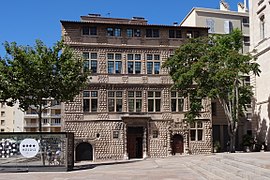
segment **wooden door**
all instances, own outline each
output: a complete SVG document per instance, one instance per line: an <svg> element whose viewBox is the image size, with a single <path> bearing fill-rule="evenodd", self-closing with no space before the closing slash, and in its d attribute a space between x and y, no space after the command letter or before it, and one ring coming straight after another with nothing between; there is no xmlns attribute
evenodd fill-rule
<svg viewBox="0 0 270 180"><path fill-rule="evenodd" d="M183 152L183 137L181 135L177 134L173 136L172 150L172 154L175 155L177 153L178 153L182 154Z"/></svg>

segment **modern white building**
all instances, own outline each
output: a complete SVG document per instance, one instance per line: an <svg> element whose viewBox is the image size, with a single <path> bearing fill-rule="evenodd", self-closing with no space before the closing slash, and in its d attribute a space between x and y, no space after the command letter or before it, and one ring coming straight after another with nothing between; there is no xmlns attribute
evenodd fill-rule
<svg viewBox="0 0 270 180"><path fill-rule="evenodd" d="M3 132L22 132L23 130L23 119L24 113L18 108L18 104L16 104L12 107L6 105L6 103L0 103L0 131Z"/></svg>
<svg viewBox="0 0 270 180"><path fill-rule="evenodd" d="M259 77L252 78L252 82L254 86L255 100L254 104L255 108L253 115L253 121L254 133L259 143L265 143L266 145L270 144L270 128L269 130L270 122L270 69L269 71L270 65L270 19L270 0L259 0L255 1L249 0L250 8L250 29L251 41L250 52L254 53L260 66L261 73Z"/></svg>
<svg viewBox="0 0 270 180"><path fill-rule="evenodd" d="M229 34L232 30L237 28L241 30L243 34L244 38L242 53L246 53L249 52L250 41L249 28L249 14L247 9L247 5L246 1L242 3L237 3L237 11L231 11L229 6L226 2L222 0L220 3L220 9L200 8L195 7L191 10L183 20L180 24L180 26L205 27L209 27L208 34ZM221 149L225 151L227 150L226 145L229 140L228 131L228 125L224 111L221 105L217 101L213 100L212 103L213 141L213 143L219 141L221 145ZM250 118L251 114L251 107L250 105L246 113L247 118L240 121L239 125L239 129L237 133L236 147L237 151L241 149L242 137L245 134L251 134L251 130L252 131ZM244 83L250 83L250 77L245 75Z"/></svg>

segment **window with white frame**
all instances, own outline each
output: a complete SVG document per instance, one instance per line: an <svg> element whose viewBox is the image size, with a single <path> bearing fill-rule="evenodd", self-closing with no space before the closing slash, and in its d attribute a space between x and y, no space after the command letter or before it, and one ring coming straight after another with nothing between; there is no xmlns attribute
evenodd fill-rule
<svg viewBox="0 0 270 180"><path fill-rule="evenodd" d="M161 91L148 91L148 112L160 112L161 110Z"/></svg>
<svg viewBox="0 0 270 180"><path fill-rule="evenodd" d="M122 112L123 96L123 95L122 91L108 91L108 111L111 112Z"/></svg>
<svg viewBox="0 0 270 180"><path fill-rule="evenodd" d="M141 54L127 54L127 61L128 59L127 66L128 74L140 74L141 72Z"/></svg>
<svg viewBox="0 0 270 180"><path fill-rule="evenodd" d="M193 141L203 141L203 125L202 121L198 121L190 123L190 140Z"/></svg>
<svg viewBox="0 0 270 180"><path fill-rule="evenodd" d="M212 19L206 19L206 25L209 29L208 28L208 33L215 33L215 21Z"/></svg>
<svg viewBox="0 0 270 180"><path fill-rule="evenodd" d="M141 112L142 110L142 92L140 91L128 91L128 111L131 112Z"/></svg>
<svg viewBox="0 0 270 180"><path fill-rule="evenodd" d="M147 74L160 74L160 55L158 54L148 54L146 55L147 63Z"/></svg>
<svg viewBox="0 0 270 180"><path fill-rule="evenodd" d="M97 73L97 53L95 53L83 52L84 64L84 71L92 70L90 71L93 73Z"/></svg>
<svg viewBox="0 0 270 180"><path fill-rule="evenodd" d="M171 111L174 112L183 112L184 108L184 99L180 94L179 92L173 91L171 93Z"/></svg>
<svg viewBox="0 0 270 180"><path fill-rule="evenodd" d="M107 29L107 36L109 36L120 37L121 35L121 29L119 28L114 28L110 27L108 28Z"/></svg>
<svg viewBox="0 0 270 180"><path fill-rule="evenodd" d="M121 74L122 72L122 54L118 53L108 53L107 56L107 69L109 74Z"/></svg>
<svg viewBox="0 0 270 180"><path fill-rule="evenodd" d="M86 112L97 112L98 104L98 91L84 91L83 94L83 111Z"/></svg>
<svg viewBox="0 0 270 180"><path fill-rule="evenodd" d="M58 125L61 124L61 118L54 118L56 119L52 119L52 124Z"/></svg>
<svg viewBox="0 0 270 180"><path fill-rule="evenodd" d="M141 35L141 30L139 29L135 29L129 28L128 30L127 28L126 34L127 32L127 37L140 37Z"/></svg>

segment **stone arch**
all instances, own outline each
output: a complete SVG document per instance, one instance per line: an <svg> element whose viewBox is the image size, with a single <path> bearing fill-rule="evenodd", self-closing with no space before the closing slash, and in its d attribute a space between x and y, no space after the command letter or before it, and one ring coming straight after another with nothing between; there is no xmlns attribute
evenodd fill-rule
<svg viewBox="0 0 270 180"><path fill-rule="evenodd" d="M93 147L90 143L86 142L82 142L78 144L77 144L75 152L76 153L75 156L75 160L78 161L93 160Z"/></svg>

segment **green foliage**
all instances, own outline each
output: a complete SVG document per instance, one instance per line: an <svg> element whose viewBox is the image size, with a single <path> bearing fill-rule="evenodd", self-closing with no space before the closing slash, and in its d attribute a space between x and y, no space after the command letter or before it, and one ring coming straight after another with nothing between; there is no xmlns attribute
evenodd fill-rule
<svg viewBox="0 0 270 180"><path fill-rule="evenodd" d="M26 46L20 46L13 42L11 43L5 42L4 46L7 53L6 57L0 61L0 73L1 83L0 100L8 100L10 105L18 101L20 102L20 108L26 111L31 106L35 107L39 113L46 108L46 99L50 98L61 102L72 101L75 96L86 86L89 73L83 71L83 59L61 41L56 43L52 48L47 47L42 41L37 40L34 47Z"/></svg>
<svg viewBox="0 0 270 180"><path fill-rule="evenodd" d="M229 121L238 121L238 116L242 114L246 103L251 101L252 93L250 86L241 86L241 75L248 75L250 72L256 75L260 74L259 66L250 54L245 54L240 53L242 46L242 33L238 30L234 30L231 34L225 35L218 35L210 37L203 37L195 39L192 39L185 44L180 46L176 51L175 54L166 61L163 66L164 67L169 69L169 73L174 83L174 88L180 91L184 97L190 97L190 110L185 115L188 120L192 121L200 115L200 105L198 102L193 100L199 97L202 98L211 98L218 99L227 113Z"/></svg>

